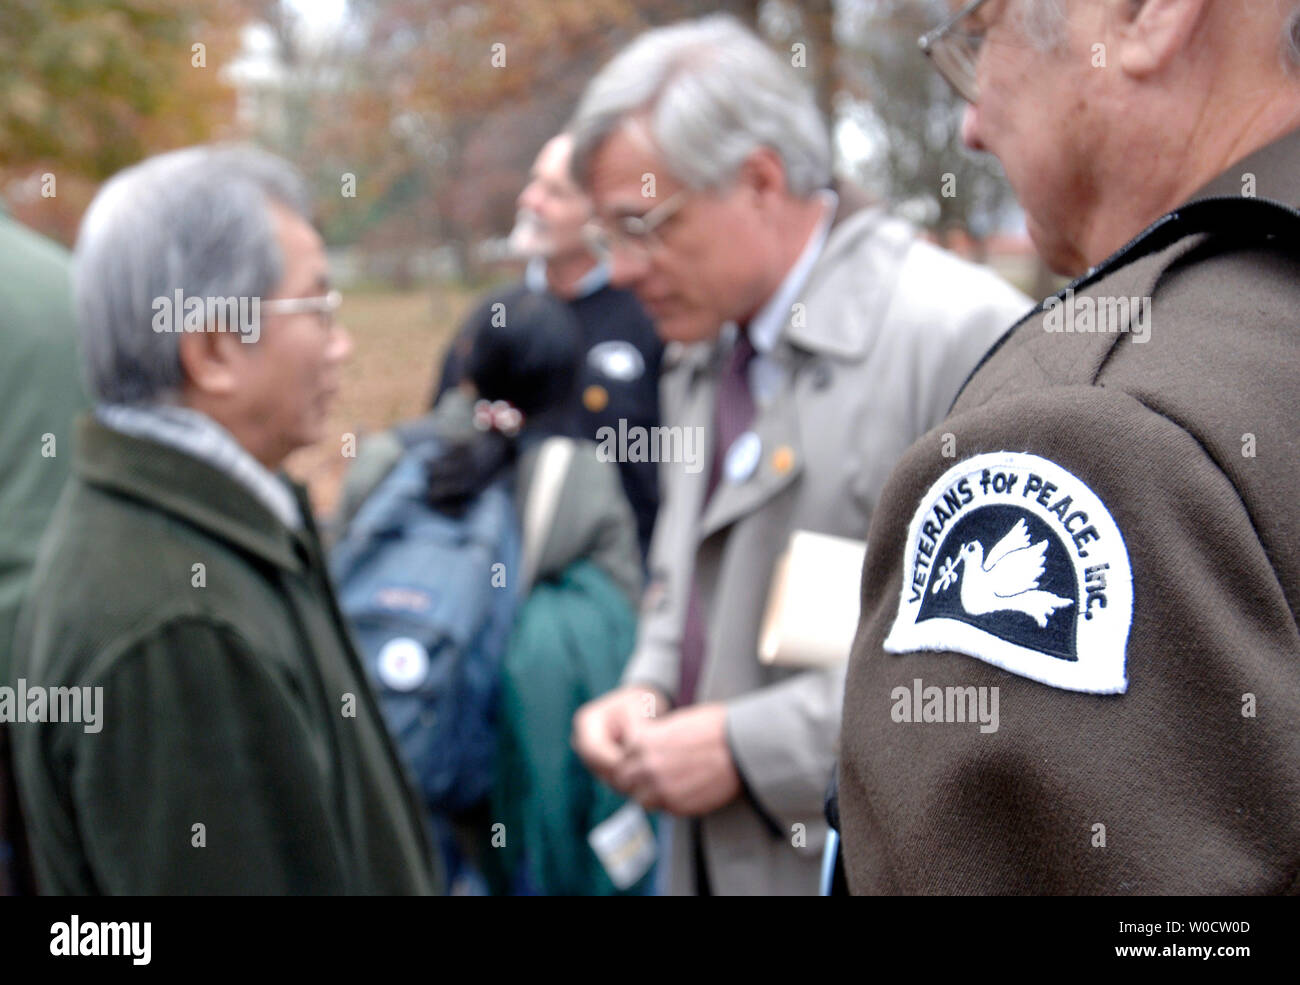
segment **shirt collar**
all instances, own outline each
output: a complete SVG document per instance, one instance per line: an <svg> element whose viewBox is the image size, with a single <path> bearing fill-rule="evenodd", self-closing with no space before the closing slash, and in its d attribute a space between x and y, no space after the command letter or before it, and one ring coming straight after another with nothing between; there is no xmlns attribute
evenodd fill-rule
<svg viewBox="0 0 1300 985"><path fill-rule="evenodd" d="M575 286L573 300L592 295L609 284L610 277L610 269L607 263L598 263L579 280ZM544 257L534 257L527 264L524 277L526 288L535 293L543 293L549 289L546 273L548 268Z"/></svg>
<svg viewBox="0 0 1300 985"><path fill-rule="evenodd" d="M830 189L821 189L814 196L825 205L823 215L806 242L800 255L777 289L749 323L748 334L751 342L759 353L767 354L772 351L790 317L791 310L824 248L838 207L838 195Z"/></svg>
<svg viewBox="0 0 1300 985"><path fill-rule="evenodd" d="M103 404L96 407L95 414L104 424L122 433L155 441L183 452L218 469L244 486L284 524L292 529L303 529L303 518L296 499L288 486L249 454L226 429L205 414L187 407L163 404L139 405Z"/></svg>

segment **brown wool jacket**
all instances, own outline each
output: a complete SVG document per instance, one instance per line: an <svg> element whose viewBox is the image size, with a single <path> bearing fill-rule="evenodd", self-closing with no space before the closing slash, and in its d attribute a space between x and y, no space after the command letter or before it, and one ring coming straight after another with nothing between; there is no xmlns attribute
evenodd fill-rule
<svg viewBox="0 0 1300 985"><path fill-rule="evenodd" d="M1150 297L1149 316L1129 312L1126 329L1144 324L1150 339L1124 333L1046 331L1061 311L1042 309L1015 328L970 380L947 419L906 452L885 488L869 534L860 625L846 681L838 804L848 880L856 893L1295 894L1300 866L1300 505L1295 489L1300 430L1300 221L1276 211L1278 235L1264 238L1265 213L1238 201L1226 206L1241 215L1227 232L1186 236L1082 285L1069 303L1077 317L1091 300ZM1300 131L1244 159L1194 197L1240 196L1253 180L1258 198L1300 204ZM990 710L997 689L996 731L970 721L972 709ZM943 457L942 434L955 437L955 456ZM1003 495L982 484L1002 473Z"/></svg>

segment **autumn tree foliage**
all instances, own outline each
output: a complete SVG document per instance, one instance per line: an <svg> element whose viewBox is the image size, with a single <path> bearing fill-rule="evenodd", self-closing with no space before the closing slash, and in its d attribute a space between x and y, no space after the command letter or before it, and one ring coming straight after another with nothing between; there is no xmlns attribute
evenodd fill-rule
<svg viewBox="0 0 1300 985"><path fill-rule="evenodd" d="M218 77L218 69L238 45L237 29L249 14L241 0L92 0L5 0L0 5L0 190L19 219L70 243L80 215L100 180L150 153L213 138L227 133L235 95Z"/></svg>
<svg viewBox="0 0 1300 985"><path fill-rule="evenodd" d="M310 31L312 7L301 0L1 0L0 5L0 193L19 218L70 243L85 205L103 178L148 154L195 142L247 136L294 161L310 181L319 223L330 245L358 246L378 279L405 285L424 276L418 261L436 247L452 253L454 271L472 277L484 260L477 247L507 232L532 159L543 142L564 124L592 73L640 31L688 17L727 10L755 29L798 70L806 73L829 123L855 125L870 137L871 154L838 164L892 200L919 204L915 217L939 230L989 226L1005 194L995 167L957 151L958 102L917 50L914 37L948 6L941 0L427 0L348 0L343 21L324 34ZM260 79L228 72L250 24L272 38L274 71Z"/></svg>
<svg viewBox="0 0 1300 985"><path fill-rule="evenodd" d="M934 231L943 242L956 230L980 237L994 231L1011 202L1011 194L996 160L988 155L970 153L963 148L960 131L965 104L917 48L917 38L951 13L945 0L872 0L850 4L842 31L841 56L842 113L872 139L873 152L851 165L859 180L895 204L906 204L911 218Z"/></svg>
<svg viewBox="0 0 1300 985"><path fill-rule="evenodd" d="M309 170L321 195L321 220L331 242L359 242L371 252L393 253L437 243L453 246L462 270L472 274L478 265L473 244L510 229L516 197L539 146L563 125L588 79L616 50L645 28L724 8L753 25L758 19L758 0L720 4L681 0L496 0L486 4L443 0L351 0L348 27L329 53L293 52L295 74L306 83L295 98L295 119L308 122L301 134L263 134L265 139ZM323 57L336 71L327 78L318 70ZM392 272L397 281L408 279L400 269Z"/></svg>

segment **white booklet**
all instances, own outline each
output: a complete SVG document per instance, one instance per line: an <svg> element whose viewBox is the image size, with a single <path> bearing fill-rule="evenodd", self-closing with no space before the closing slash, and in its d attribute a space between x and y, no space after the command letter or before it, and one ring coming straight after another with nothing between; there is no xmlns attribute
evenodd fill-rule
<svg viewBox="0 0 1300 985"><path fill-rule="evenodd" d="M866 546L864 541L800 530L793 532L789 544L776 563L759 638L759 658L762 663L790 667L823 667L847 660L857 627L860 605L860 585Z"/></svg>

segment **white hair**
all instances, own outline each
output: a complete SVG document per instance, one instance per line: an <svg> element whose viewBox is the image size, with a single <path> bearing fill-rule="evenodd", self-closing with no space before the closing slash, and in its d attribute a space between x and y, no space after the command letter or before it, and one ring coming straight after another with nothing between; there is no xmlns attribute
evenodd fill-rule
<svg viewBox="0 0 1300 985"><path fill-rule="evenodd" d="M1283 53L1286 64L1289 70L1294 73L1300 74L1300 3L1297 3L1284 22Z"/></svg>
<svg viewBox="0 0 1300 985"><path fill-rule="evenodd" d="M789 193L803 198L828 185L831 178L831 148L829 134L810 87L769 47L731 15L718 14L647 31L624 48L591 80L567 129L575 137L571 169L578 183L587 185L592 157L608 137L629 118L644 116L656 149L671 172L691 188L714 189L728 185L752 151L765 146L776 152L784 164Z"/></svg>
<svg viewBox="0 0 1300 985"><path fill-rule="evenodd" d="M1064 42L1066 35L1066 21L1065 0L1020 0L1015 9L1015 13L1021 32L1037 48L1044 51L1051 51L1060 47Z"/></svg>
<svg viewBox="0 0 1300 985"><path fill-rule="evenodd" d="M1041 50L1054 50L1063 43L1065 36L1066 13L1065 8L1066 0L1021 0L1016 11L1023 33L1029 41ZM1284 19L1280 50L1283 66L1289 72L1300 73L1300 2L1292 2L1292 8ZM1280 4L1292 0L1279 0Z"/></svg>
<svg viewBox="0 0 1300 985"><path fill-rule="evenodd" d="M284 261L267 206L274 200L307 219L307 197L299 176L288 163L269 153L244 145L192 147L152 157L113 176L95 196L81 224L74 255L73 289L88 388L99 402L145 404L175 394L182 381L177 334L153 332L154 298L171 297L177 289L190 297L260 297L271 293L282 277Z"/></svg>

